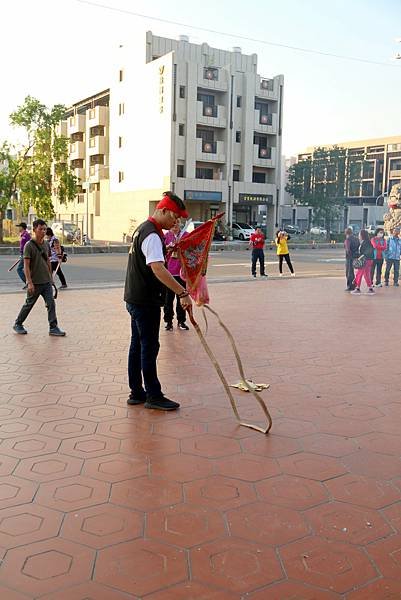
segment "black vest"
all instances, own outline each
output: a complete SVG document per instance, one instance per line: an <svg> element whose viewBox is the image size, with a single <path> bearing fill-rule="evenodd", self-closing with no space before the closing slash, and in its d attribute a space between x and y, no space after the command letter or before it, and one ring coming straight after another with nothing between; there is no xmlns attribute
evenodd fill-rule
<svg viewBox="0 0 401 600"><path fill-rule="evenodd" d="M151 267L146 265L146 259L141 249L142 243L149 234L156 233L160 237L163 247L163 253L166 254L164 241L154 223L150 221L145 221L134 232L130 249L129 254L125 285L124 296L124 301L132 304L160 306L164 304L166 289L164 285L159 281L153 273Z"/></svg>

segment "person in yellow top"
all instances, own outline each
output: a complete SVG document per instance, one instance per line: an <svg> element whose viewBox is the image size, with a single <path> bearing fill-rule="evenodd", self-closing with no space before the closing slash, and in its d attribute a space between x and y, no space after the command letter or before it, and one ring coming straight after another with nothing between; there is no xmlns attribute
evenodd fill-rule
<svg viewBox="0 0 401 600"><path fill-rule="evenodd" d="M277 249L277 253L279 260L279 268L280 276L283 276L282 268L283 266L283 260L285 259L292 276L295 276L294 270L291 261L290 257L287 243L290 237L285 231L280 231L280 230L276 232L276 237L275 241Z"/></svg>

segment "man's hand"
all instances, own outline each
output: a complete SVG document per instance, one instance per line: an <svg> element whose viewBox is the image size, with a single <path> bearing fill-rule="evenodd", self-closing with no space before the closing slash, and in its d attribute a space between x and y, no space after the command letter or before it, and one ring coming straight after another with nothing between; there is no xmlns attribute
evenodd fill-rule
<svg viewBox="0 0 401 600"><path fill-rule="evenodd" d="M180 303L183 309L186 310L192 307L192 300L189 294L181 298L180 299Z"/></svg>
<svg viewBox="0 0 401 600"><path fill-rule="evenodd" d="M35 289L33 282L29 282L27 285L27 292L30 296L31 295L34 293Z"/></svg>

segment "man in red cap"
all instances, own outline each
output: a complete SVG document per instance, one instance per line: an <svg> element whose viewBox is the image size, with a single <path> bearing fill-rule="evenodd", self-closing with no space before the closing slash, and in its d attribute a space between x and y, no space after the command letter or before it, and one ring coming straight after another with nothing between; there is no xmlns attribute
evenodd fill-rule
<svg viewBox="0 0 401 600"><path fill-rule="evenodd" d="M181 199L171 192L165 192L162 199L157 205L153 216L139 226L134 233L129 254L125 285L124 298L127 309L131 316L131 341L128 358L128 378L131 392L127 402L130 406L144 403L145 408L164 410L174 410L179 408L179 404L165 397L158 378L156 361L159 349L159 334L161 311L165 298L165 286L179 296L184 311L192 306L191 298L183 286L170 274L165 265L165 250L163 229L168 230L181 218L187 218L188 214Z"/></svg>

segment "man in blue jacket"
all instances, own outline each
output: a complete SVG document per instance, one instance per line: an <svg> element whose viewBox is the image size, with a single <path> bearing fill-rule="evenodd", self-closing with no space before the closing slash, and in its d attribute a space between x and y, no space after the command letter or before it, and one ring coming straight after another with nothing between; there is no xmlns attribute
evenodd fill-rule
<svg viewBox="0 0 401 600"><path fill-rule="evenodd" d="M392 234L387 241L386 261L385 280L385 286L389 287L389 282L390 272L393 267L393 272L394 286L398 287L399 285L398 281L399 277L400 263L401 248L400 229L399 227L394 227Z"/></svg>

